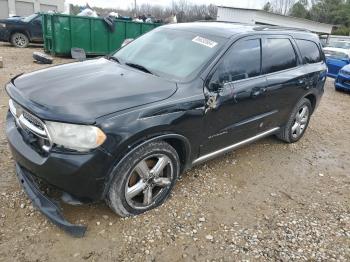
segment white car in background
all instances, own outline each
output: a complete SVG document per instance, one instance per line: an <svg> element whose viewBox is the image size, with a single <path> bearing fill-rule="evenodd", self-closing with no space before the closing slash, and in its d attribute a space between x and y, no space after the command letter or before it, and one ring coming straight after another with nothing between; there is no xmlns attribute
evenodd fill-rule
<svg viewBox="0 0 350 262"><path fill-rule="evenodd" d="M328 68L328 72L327 75L332 78L336 78L340 69L350 63L350 41L333 41L335 42L331 42L328 46L323 48L324 53L326 57L326 63Z"/></svg>
<svg viewBox="0 0 350 262"><path fill-rule="evenodd" d="M322 49L325 51L335 52L346 53L350 58L350 41L332 41L332 42L327 45L327 46Z"/></svg>

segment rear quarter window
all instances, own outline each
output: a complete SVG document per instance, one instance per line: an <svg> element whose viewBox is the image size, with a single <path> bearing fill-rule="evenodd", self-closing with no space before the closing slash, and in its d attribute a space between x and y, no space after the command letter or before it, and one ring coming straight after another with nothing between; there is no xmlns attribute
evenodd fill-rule
<svg viewBox="0 0 350 262"><path fill-rule="evenodd" d="M265 44L263 47L263 72L266 74L284 70L296 67L298 63L296 54L293 46L291 42L288 38L267 38Z"/></svg>
<svg viewBox="0 0 350 262"><path fill-rule="evenodd" d="M322 56L318 47L316 43L313 42L308 40L296 39L296 42L298 46L302 56L303 63L306 64L310 64L317 63L322 61Z"/></svg>

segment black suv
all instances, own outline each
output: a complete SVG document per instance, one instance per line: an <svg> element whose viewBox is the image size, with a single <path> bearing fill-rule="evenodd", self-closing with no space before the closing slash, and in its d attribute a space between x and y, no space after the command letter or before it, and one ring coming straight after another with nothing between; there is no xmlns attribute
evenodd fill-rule
<svg viewBox="0 0 350 262"><path fill-rule="evenodd" d="M6 89L10 97L10 111L7 116L7 136L16 163L17 173L27 192L43 212L55 222L77 235L81 234L84 230L65 221L52 202L38 191L35 185L38 178L64 191L66 201L85 202L105 199L110 207L121 216L137 215L160 205L169 195L180 173L193 166L263 137L274 135L286 142L291 143L298 141L303 135L324 91L327 70L319 39L315 34L295 29L266 27L216 22L198 22L192 23L162 26L144 35L107 57L62 65L15 77L7 84Z"/></svg>
<svg viewBox="0 0 350 262"><path fill-rule="evenodd" d="M22 48L27 47L31 43L43 43L42 22L42 16L39 14L34 14L27 17L16 17L4 19L0 19L0 41L9 42L13 44L14 46Z"/></svg>

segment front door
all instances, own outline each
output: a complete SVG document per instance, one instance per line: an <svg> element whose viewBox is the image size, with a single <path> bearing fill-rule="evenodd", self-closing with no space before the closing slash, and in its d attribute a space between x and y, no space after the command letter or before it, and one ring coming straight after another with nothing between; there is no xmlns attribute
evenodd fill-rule
<svg viewBox="0 0 350 262"><path fill-rule="evenodd" d="M205 123L203 133L204 137L200 152L201 156L205 155L261 133L271 128L269 120L275 113L270 111L270 106L267 100L266 90L267 84L266 77L261 74L261 58L262 54L261 50L262 42L260 37L255 36L237 40L225 54L214 69L206 82L205 91L207 102L207 109L204 118Z"/></svg>
<svg viewBox="0 0 350 262"><path fill-rule="evenodd" d="M38 15L37 17L30 21L30 26L29 28L31 36L31 39L35 41L41 41L43 40L42 23L42 19L41 15Z"/></svg>

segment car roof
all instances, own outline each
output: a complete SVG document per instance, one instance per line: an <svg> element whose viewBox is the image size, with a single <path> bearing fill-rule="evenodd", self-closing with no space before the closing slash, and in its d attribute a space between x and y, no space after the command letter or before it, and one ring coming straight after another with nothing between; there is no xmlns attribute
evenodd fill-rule
<svg viewBox="0 0 350 262"><path fill-rule="evenodd" d="M197 33L213 35L221 37L229 38L236 34L243 32L252 31L253 31L253 26L237 23L214 22L192 22L190 23L185 23L173 24L165 25L164 27L171 29L175 29L189 31Z"/></svg>
<svg viewBox="0 0 350 262"><path fill-rule="evenodd" d="M235 35L244 33L261 34L271 33L276 34L288 34L293 36L297 38L307 39L315 41L320 41L317 35L307 30L285 27L262 25L255 25L239 23L218 21L200 21L198 22L185 23L173 24L169 24L162 27L172 29L183 30L206 35L212 35L220 37L229 38Z"/></svg>

